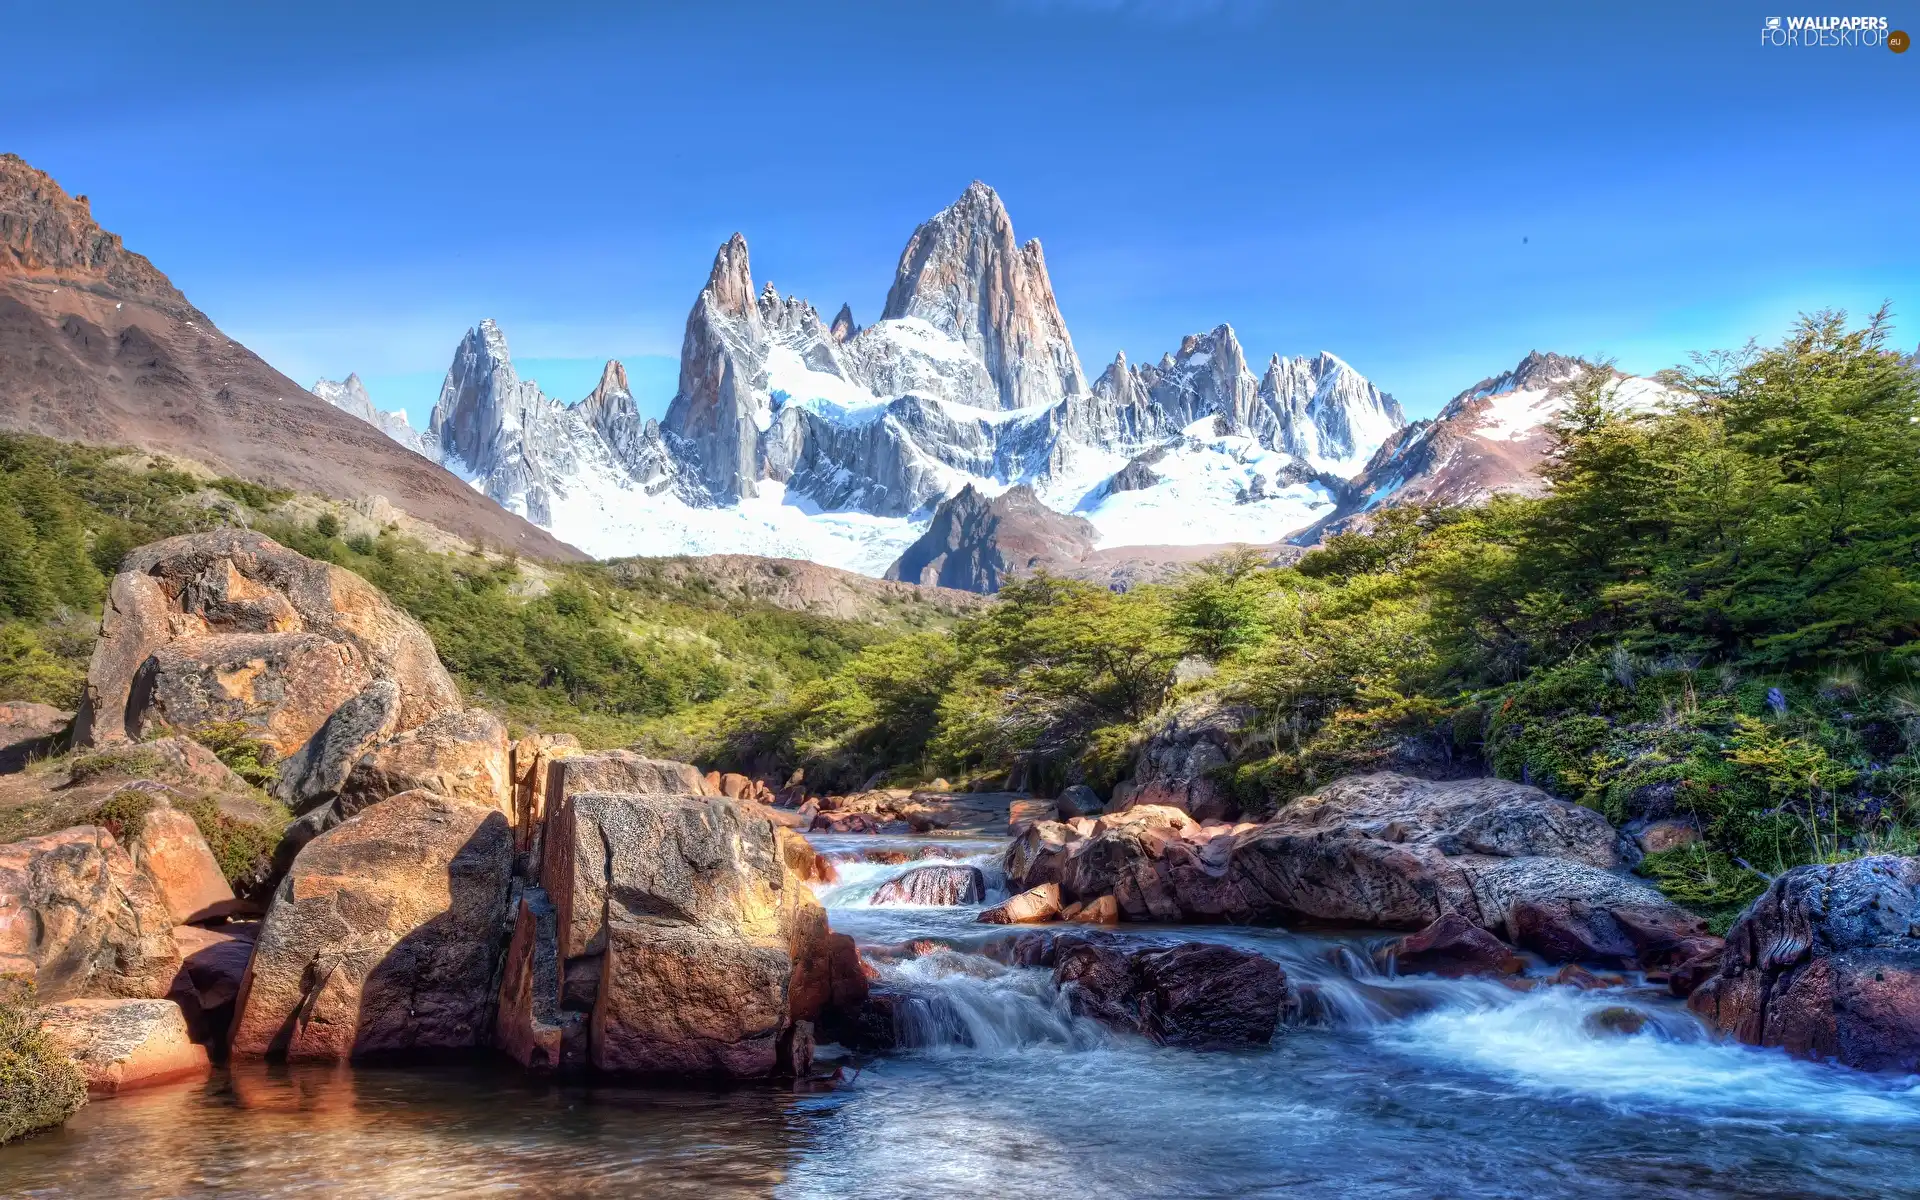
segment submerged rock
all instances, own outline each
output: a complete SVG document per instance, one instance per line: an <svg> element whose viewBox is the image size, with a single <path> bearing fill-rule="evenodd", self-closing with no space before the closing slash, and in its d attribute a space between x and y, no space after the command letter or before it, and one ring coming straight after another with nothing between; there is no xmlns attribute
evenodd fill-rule
<svg viewBox="0 0 1920 1200"><path fill-rule="evenodd" d="M979 868L968 865L930 865L911 869L881 885L871 896L871 904L903 904L949 906L977 903L984 899L986 890L985 877Z"/></svg>
<svg viewBox="0 0 1920 1200"><path fill-rule="evenodd" d="M1523 963L1503 941L1455 913L1447 913L1423 930L1399 939L1385 948L1380 957L1391 960L1398 974L1431 974L1451 978L1487 974L1510 975L1522 969Z"/></svg>
<svg viewBox="0 0 1920 1200"><path fill-rule="evenodd" d="M1912 1072L1920 1066L1920 858L1878 856L1839 864L1799 866L1778 877L1729 930L1722 967L1692 992L1688 1007L1723 1031L1750 1045L1784 1048L1794 1055L1832 1060L1861 1069Z"/></svg>

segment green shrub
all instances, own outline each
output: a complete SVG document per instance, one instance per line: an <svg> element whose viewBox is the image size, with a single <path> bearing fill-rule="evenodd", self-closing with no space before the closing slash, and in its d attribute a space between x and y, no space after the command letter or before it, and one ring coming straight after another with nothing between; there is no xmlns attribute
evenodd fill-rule
<svg viewBox="0 0 1920 1200"><path fill-rule="evenodd" d="M7 987L8 981L0 979L0 1144L65 1123L87 1100L85 1080L78 1067L41 1032L38 1012L33 1006L30 986Z"/></svg>
<svg viewBox="0 0 1920 1200"><path fill-rule="evenodd" d="M1699 841L1677 848L1647 855L1637 869L1673 901L1706 918L1713 932L1722 936L1741 912L1768 887L1767 880L1756 871L1738 864L1730 856Z"/></svg>

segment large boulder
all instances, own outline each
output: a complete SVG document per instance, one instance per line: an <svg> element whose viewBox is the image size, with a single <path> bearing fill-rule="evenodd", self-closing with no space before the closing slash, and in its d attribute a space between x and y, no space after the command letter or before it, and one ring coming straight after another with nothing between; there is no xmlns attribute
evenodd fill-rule
<svg viewBox="0 0 1920 1200"><path fill-rule="evenodd" d="M154 882L174 924L181 925L222 916L232 909L235 895L212 852L192 818L163 801L144 813L126 846L133 863Z"/></svg>
<svg viewBox="0 0 1920 1200"><path fill-rule="evenodd" d="M553 895L563 956L603 955L590 1029L590 1063L599 1070L619 1073L758 1077L801 1067L793 1054L810 1046L811 1029L800 1031L790 1003L796 962L796 921L819 911L808 890L787 872L773 824L725 797L644 795L588 792L565 795L549 815L546 867L561 868L544 880Z"/></svg>
<svg viewBox="0 0 1920 1200"><path fill-rule="evenodd" d="M340 567L306 558L253 531L224 529L161 540L131 552L112 581L73 734L80 746L135 739L157 719L191 725L196 712L233 712L234 697L247 691L270 699L279 688L268 675L283 662L321 673L334 687L356 669L364 678L338 700L354 695L371 679L391 679L401 687L400 728L411 728L460 703L458 690L439 660L427 632L362 579ZM268 727L283 755L299 749L288 741L309 720L302 743L333 710L294 688L278 725ZM327 666L302 634L340 646L341 666ZM161 699L134 695L137 678L145 675ZM207 643L203 640L251 636L269 641ZM160 654L173 643L184 640L204 644ZM229 683L221 671L238 672Z"/></svg>
<svg viewBox="0 0 1920 1200"><path fill-rule="evenodd" d="M165 996L182 960L170 934L174 923L159 890L104 828L83 826L0 846L0 974L24 976L34 982L38 995L49 1002L81 997L154 998Z"/></svg>
<svg viewBox="0 0 1920 1200"><path fill-rule="evenodd" d="M1228 876L1228 861L1234 843L1230 826L1203 826L1179 809L1166 806L1140 805L1096 819L1089 836L1071 846L1062 870L1061 889L1064 900L1088 903L1109 895L1127 920L1177 921L1183 919L1217 919L1238 915L1242 906Z"/></svg>
<svg viewBox="0 0 1920 1200"><path fill-rule="evenodd" d="M1039 821L1026 826L1010 840L1003 857L1003 867L1010 889L1027 890L1048 883L1057 885L1061 882L1069 848L1082 837L1070 824L1054 821Z"/></svg>
<svg viewBox="0 0 1920 1200"><path fill-rule="evenodd" d="M394 736L366 751L350 770L335 804L342 818L350 817L392 796L419 789L498 811L510 820L513 812L507 731L499 719L483 709L456 709Z"/></svg>
<svg viewBox="0 0 1920 1200"><path fill-rule="evenodd" d="M1860 1069L1909 1073L1920 1070L1920 858L1876 856L1838 864L1801 866L1780 875L1729 930L1720 969L1692 992L1688 1006L1720 1029L1750 1045L1780 1047L1795 1055L1833 1060Z"/></svg>
<svg viewBox="0 0 1920 1200"><path fill-rule="evenodd" d="M49 1005L42 1013L42 1032L81 1068L90 1097L107 1097L142 1087L206 1075L211 1067L206 1049L193 1041L180 1007L168 1000L142 999L75 999Z"/></svg>
<svg viewBox="0 0 1920 1200"><path fill-rule="evenodd" d="M424 790L394 795L310 842L277 889L243 985L230 1045L234 1056L332 1062L396 1052L462 1049L486 1044L494 1028L495 970L513 852L507 819L500 811Z"/></svg>
<svg viewBox="0 0 1920 1200"><path fill-rule="evenodd" d="M1553 959L1659 960L1705 932L1704 927L1650 888L1621 874L1614 831L1598 813L1555 799L1536 788L1496 779L1436 782L1389 774L1346 778L1294 803L1236 840L1229 875L1253 919L1341 922L1407 929L1424 929L1449 911Z"/></svg>
<svg viewBox="0 0 1920 1200"><path fill-rule="evenodd" d="M896 904L950 906L978 903L984 899L986 890L984 874L976 867L968 865L929 865L911 869L884 883L870 897L871 904Z"/></svg>
<svg viewBox="0 0 1920 1200"><path fill-rule="evenodd" d="M1224 703L1213 697L1203 697L1182 706L1162 721L1136 756L1134 771L1126 791L1126 804L1175 807L1200 820L1230 820L1239 815L1239 804L1225 786L1214 776L1232 760L1234 742L1243 732L1254 715L1249 707Z"/></svg>
<svg viewBox="0 0 1920 1200"><path fill-rule="evenodd" d="M251 736L281 757L295 753L321 728L333 710L373 681L370 665L359 646L311 633L225 633L181 638L156 648L135 675L126 708L126 730L138 739L172 730L235 723L246 725Z"/></svg>
<svg viewBox="0 0 1920 1200"><path fill-rule="evenodd" d="M1126 945L1110 939L1062 935L1049 945L1056 985L1062 988L1075 1012L1164 1044L1201 1050L1265 1045L1272 1039L1291 1000L1286 974L1279 964L1262 956L1212 943L1190 942L1163 948Z"/></svg>

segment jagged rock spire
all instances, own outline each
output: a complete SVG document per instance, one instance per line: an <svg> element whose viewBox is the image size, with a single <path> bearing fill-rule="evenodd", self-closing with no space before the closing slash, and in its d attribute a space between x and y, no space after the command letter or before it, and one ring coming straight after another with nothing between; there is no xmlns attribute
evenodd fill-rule
<svg viewBox="0 0 1920 1200"><path fill-rule="evenodd" d="M860 327L855 323L850 305L844 303L833 319L830 328L830 333L835 342L845 344L860 332Z"/></svg>
<svg viewBox="0 0 1920 1200"><path fill-rule="evenodd" d="M1052 404L1086 389L1085 376L1053 293L1039 241L1017 245L1010 217L994 190L976 179L955 203L916 229L901 256L882 319L918 317L963 343L981 358L998 389L1002 409Z"/></svg>

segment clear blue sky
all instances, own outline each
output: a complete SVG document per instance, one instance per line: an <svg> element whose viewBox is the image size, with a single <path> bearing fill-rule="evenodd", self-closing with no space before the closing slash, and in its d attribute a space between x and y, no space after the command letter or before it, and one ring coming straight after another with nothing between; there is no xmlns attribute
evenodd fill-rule
<svg viewBox="0 0 1920 1200"><path fill-rule="evenodd" d="M1616 356L1627 370L1657 370L1694 350L1777 336L1799 309L1895 302L1903 343L1920 338L1920 51L1761 48L1762 3L1336 4L1087 0L927 3L443 4L100 3L81 22L60 5L4 0L0 145L51 172L228 330L300 381L357 370L421 421L460 333L490 314L550 391L577 399L607 356L625 357L655 404L664 406L686 314L720 242L736 228L749 238L757 278L871 321L909 231L978 176L1002 191L1021 237L1041 237L1065 315L1091 373L1122 348L1135 360L1158 356L1187 332L1233 322L1252 356L1333 350L1400 397L1415 416L1534 348ZM1920 0L1872 10L1920 33Z"/></svg>

